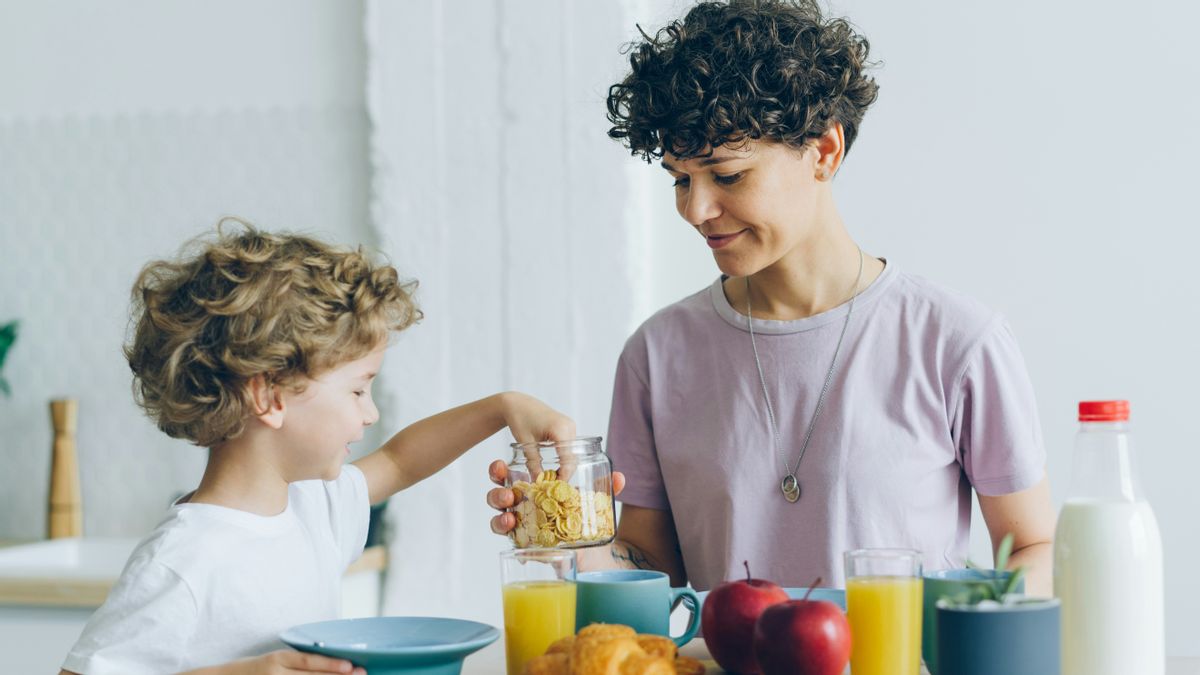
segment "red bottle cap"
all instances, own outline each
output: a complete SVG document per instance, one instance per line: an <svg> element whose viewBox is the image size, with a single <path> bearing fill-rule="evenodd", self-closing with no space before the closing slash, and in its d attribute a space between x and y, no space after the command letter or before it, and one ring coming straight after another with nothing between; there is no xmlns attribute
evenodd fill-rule
<svg viewBox="0 0 1200 675"><path fill-rule="evenodd" d="M1128 400L1112 400L1110 401L1083 401L1078 404L1078 421L1083 422L1104 422L1127 421L1131 412Z"/></svg>

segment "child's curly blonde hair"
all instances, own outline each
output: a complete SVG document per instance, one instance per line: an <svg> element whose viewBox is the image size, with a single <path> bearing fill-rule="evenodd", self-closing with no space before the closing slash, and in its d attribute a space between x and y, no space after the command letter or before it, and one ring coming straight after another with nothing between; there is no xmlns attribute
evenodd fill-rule
<svg viewBox="0 0 1200 675"><path fill-rule="evenodd" d="M274 386L301 388L304 380L369 354L395 331L403 330L422 317L413 298L416 281L401 282L393 266L373 262L360 250L341 249L302 235L262 232L242 220L227 218L218 223L215 238L203 236L185 245L178 259L153 261L143 268L132 290L132 340L123 348L134 375L134 398L165 433L209 448L240 435L247 419L258 411L246 385L258 375ZM227 221L239 225L237 233L224 231Z"/></svg>

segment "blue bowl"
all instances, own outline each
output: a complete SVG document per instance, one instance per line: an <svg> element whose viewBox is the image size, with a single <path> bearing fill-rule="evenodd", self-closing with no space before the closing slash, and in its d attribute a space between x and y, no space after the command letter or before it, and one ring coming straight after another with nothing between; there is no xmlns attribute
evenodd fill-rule
<svg viewBox="0 0 1200 675"><path fill-rule="evenodd" d="M815 588L809 596L809 600L820 600L832 602L844 611L846 610L846 606L845 591L841 589L821 588ZM809 590L807 587L799 588L790 587L783 589L791 599L802 599ZM700 612L709 592L707 591L697 592L700 603Z"/></svg>
<svg viewBox="0 0 1200 675"><path fill-rule="evenodd" d="M501 634L495 627L477 622L446 618L408 617L377 617L371 618L337 620L300 625L289 629L279 635L282 641L299 650L348 660L367 669L371 675L459 675L466 656L494 642Z"/></svg>

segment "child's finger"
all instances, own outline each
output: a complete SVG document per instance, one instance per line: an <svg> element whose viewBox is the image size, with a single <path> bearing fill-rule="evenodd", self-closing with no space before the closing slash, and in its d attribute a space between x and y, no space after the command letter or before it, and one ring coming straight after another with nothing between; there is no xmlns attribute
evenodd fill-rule
<svg viewBox="0 0 1200 675"><path fill-rule="evenodd" d="M612 476L613 480L613 495L616 496L625 488L625 475L621 472L614 471Z"/></svg>
<svg viewBox="0 0 1200 675"><path fill-rule="evenodd" d="M534 480L542 473L542 467L540 450L537 445L532 445L522 448L526 458L526 465L530 473L531 479Z"/></svg>
<svg viewBox="0 0 1200 675"><path fill-rule="evenodd" d="M346 660L333 658L317 654L294 652L289 652L284 659L283 665L288 669L298 672L334 673L348 675L354 670L353 664Z"/></svg>
<svg viewBox="0 0 1200 675"><path fill-rule="evenodd" d="M489 465L489 477L495 484L504 485L508 476L508 471L506 463L502 460L497 460Z"/></svg>
<svg viewBox="0 0 1200 675"><path fill-rule="evenodd" d="M565 481L569 481L577 466L578 462L576 454L568 447L558 447L557 452L559 460L559 466L557 474L559 479Z"/></svg>

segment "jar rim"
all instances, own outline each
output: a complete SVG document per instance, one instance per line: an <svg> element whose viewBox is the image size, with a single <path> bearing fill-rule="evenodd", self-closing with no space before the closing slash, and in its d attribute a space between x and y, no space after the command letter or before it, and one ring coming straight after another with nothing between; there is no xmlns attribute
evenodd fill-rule
<svg viewBox="0 0 1200 675"><path fill-rule="evenodd" d="M602 436L589 436L585 437L577 437L573 439L562 441L542 441L519 443L511 443L510 446L513 450L570 448L587 445L598 444L602 441Z"/></svg>

